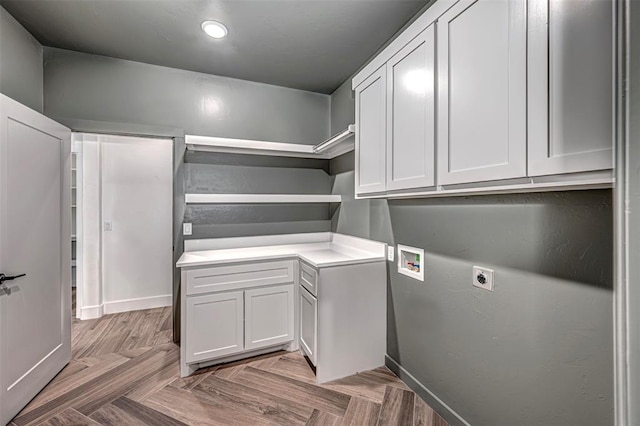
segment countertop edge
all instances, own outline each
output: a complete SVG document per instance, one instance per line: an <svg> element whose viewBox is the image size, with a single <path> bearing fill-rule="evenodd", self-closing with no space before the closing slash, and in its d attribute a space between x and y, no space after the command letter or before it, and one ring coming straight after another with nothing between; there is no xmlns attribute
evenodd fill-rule
<svg viewBox="0 0 640 426"><path fill-rule="evenodd" d="M177 263L176 267L183 269L194 267L209 266L215 266L240 263L275 260L284 260L288 259L295 260L301 260L316 268L320 269L329 267L344 266L367 263L377 262L386 260L386 258L382 256L378 256L369 258L355 259L318 264L308 259L302 254L290 254L288 255L282 255L262 256L216 260L209 260L184 263Z"/></svg>

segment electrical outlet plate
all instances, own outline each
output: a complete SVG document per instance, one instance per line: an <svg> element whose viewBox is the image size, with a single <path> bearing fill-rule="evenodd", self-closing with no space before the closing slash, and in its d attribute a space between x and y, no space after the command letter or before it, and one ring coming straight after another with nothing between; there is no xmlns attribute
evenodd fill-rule
<svg viewBox="0 0 640 426"><path fill-rule="evenodd" d="M192 223L183 223L183 235L188 236L188 235L192 235Z"/></svg>
<svg viewBox="0 0 640 426"><path fill-rule="evenodd" d="M395 247L390 245L388 246L387 247L387 257L388 261L394 261L395 251Z"/></svg>
<svg viewBox="0 0 640 426"><path fill-rule="evenodd" d="M486 290L494 292L494 270L487 268L479 266L473 266L472 282L473 286Z"/></svg>

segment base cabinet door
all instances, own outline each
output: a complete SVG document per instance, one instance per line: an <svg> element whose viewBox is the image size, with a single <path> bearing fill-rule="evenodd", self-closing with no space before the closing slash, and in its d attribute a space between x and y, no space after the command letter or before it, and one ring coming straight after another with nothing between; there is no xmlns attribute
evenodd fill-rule
<svg viewBox="0 0 640 426"><path fill-rule="evenodd" d="M355 194L382 192L386 190L386 173L385 169L386 157L386 68L383 66L358 86L355 90L356 115L355 160Z"/></svg>
<svg viewBox="0 0 640 426"><path fill-rule="evenodd" d="M291 285L245 290L245 350L251 350L288 342L294 340L294 287L292 283Z"/></svg>
<svg viewBox="0 0 640 426"><path fill-rule="evenodd" d="M192 363L243 352L244 348L243 339L244 334L243 307L243 291L238 292L220 293L201 296L188 297L186 301L186 363Z"/></svg>
<svg viewBox="0 0 640 426"><path fill-rule="evenodd" d="M436 115L435 94L435 25L432 24L408 44L387 63L388 90L387 99L388 103L387 120L387 175L386 190L395 190L435 186L434 166L435 162L435 119Z"/></svg>
<svg viewBox="0 0 640 426"><path fill-rule="evenodd" d="M527 172L526 167L526 59L527 45L526 0L460 0L437 21L438 91L438 185L469 183L525 177Z"/></svg>
<svg viewBox="0 0 640 426"><path fill-rule="evenodd" d="M536 176L609 169L613 168L614 102L614 35L613 26L615 1L573 0L529 0L529 26L528 95L529 133L528 144L529 176Z"/></svg>
<svg viewBox="0 0 640 426"><path fill-rule="evenodd" d="M300 287L300 346L303 352L307 355L314 366L317 365L317 299L301 286Z"/></svg>

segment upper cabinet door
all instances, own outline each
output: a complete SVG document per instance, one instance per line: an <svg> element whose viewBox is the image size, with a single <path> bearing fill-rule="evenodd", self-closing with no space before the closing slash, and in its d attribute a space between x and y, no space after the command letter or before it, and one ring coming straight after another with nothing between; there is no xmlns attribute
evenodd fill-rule
<svg viewBox="0 0 640 426"><path fill-rule="evenodd" d="M613 151L614 117L613 104L614 90L613 73L614 63L613 2L605 0L529 0L529 175L534 176L608 169L613 168Z"/></svg>
<svg viewBox="0 0 640 426"><path fill-rule="evenodd" d="M355 178L356 194L383 192L386 188L385 178L386 128L386 68L382 67L374 73L355 89L356 103Z"/></svg>
<svg viewBox="0 0 640 426"><path fill-rule="evenodd" d="M526 175L526 0L461 0L438 20L438 92L439 96L438 157L438 183L443 185L486 181L522 177Z"/></svg>
<svg viewBox="0 0 640 426"><path fill-rule="evenodd" d="M387 116L387 177L386 186L387 190L407 189L434 186L435 124L435 24L432 24L394 56L387 64L388 87L387 96L388 105Z"/></svg>

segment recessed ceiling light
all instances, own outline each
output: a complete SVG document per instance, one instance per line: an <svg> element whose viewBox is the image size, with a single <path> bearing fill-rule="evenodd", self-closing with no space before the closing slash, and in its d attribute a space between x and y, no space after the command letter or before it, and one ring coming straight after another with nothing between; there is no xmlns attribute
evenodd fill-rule
<svg viewBox="0 0 640 426"><path fill-rule="evenodd" d="M201 27L204 32L211 37L218 39L226 37L228 33L228 30L225 25L219 22L215 21L206 21L202 23Z"/></svg>

